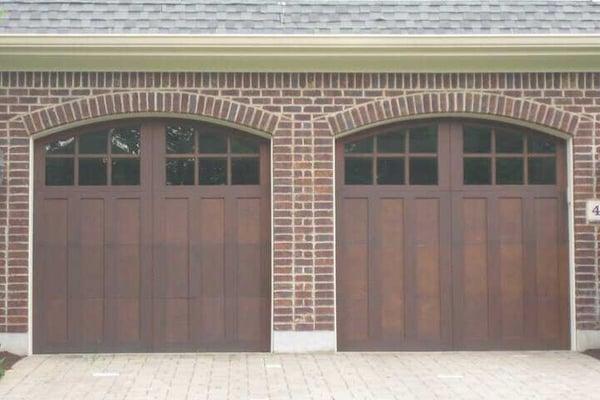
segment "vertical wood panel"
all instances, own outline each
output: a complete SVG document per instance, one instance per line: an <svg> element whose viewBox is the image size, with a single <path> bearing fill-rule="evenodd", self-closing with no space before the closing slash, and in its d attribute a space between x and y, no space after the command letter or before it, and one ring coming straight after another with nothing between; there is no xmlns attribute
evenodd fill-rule
<svg viewBox="0 0 600 400"><path fill-rule="evenodd" d="M114 333L115 341L119 344L126 344L135 343L141 340L141 308L140 300L141 290L140 286L141 280L141 256L140 252L141 238L141 201L137 199L116 198L113 202L114 208L113 214L114 234L112 250L113 262L111 287L112 286L111 310L115 315Z"/></svg>
<svg viewBox="0 0 600 400"><path fill-rule="evenodd" d="M44 312L43 317L46 339L49 344L58 344L67 342L67 298L68 294L67 285L68 254L69 250L68 243L68 199L44 199L40 207L41 223L38 232L38 244L43 258L39 260L38 266L43 276L42 281L44 286L43 297Z"/></svg>
<svg viewBox="0 0 600 400"><path fill-rule="evenodd" d="M69 323L80 324L82 344L97 344L103 341L104 321L104 280L105 260L104 256L105 242L105 199L87 199L80 200L81 220L79 229L80 233L80 261L79 266L80 270L78 286L78 299L81 315L71 317Z"/></svg>
<svg viewBox="0 0 600 400"><path fill-rule="evenodd" d="M537 297L536 307L538 336L544 343L558 345L560 338L560 304L559 281L560 277L559 270L559 263L563 260L559 257L558 208L557 199L535 199L536 236L535 249L536 253Z"/></svg>
<svg viewBox="0 0 600 400"><path fill-rule="evenodd" d="M378 223L379 253L377 258L378 262L378 281L380 290L377 294L380 298L381 307L380 312L382 337L393 339L405 338L405 322L404 261L404 203L403 199L387 199L380 200L380 210Z"/></svg>
<svg viewBox="0 0 600 400"><path fill-rule="evenodd" d="M202 199L200 203L200 239L200 261L202 268L202 280L201 284L202 302L202 334L207 341L211 342L218 341L224 337L225 333L225 270L224 257L225 247L224 226L225 222L224 199Z"/></svg>
<svg viewBox="0 0 600 400"><path fill-rule="evenodd" d="M261 261L261 229L260 225L261 219L261 212L260 199L237 199L237 244L238 248L237 282L237 335L239 340L243 342L260 342L262 332L264 324L261 317L263 300L262 285L263 277L259 274Z"/></svg>
<svg viewBox="0 0 600 400"><path fill-rule="evenodd" d="M340 329L343 334L342 341L359 341L368 339L368 253L369 249L368 226L368 199L344 199L341 215L343 223L340 234L342 238L341 247L341 254L339 268L340 285L339 289L342 295L338 301Z"/></svg>
<svg viewBox="0 0 600 400"><path fill-rule="evenodd" d="M462 287L464 291L464 301L460 311L463 317L461 321L457 321L462 327L462 338L466 345L470 342L480 343L488 339L488 288L487 261L488 257L487 248L488 244L487 231L487 218L488 212L486 199L463 199L462 206L463 238L462 236L463 264Z"/></svg>
<svg viewBox="0 0 600 400"><path fill-rule="evenodd" d="M524 311L523 290L523 228L522 223L523 219L522 202L521 198L503 198L498 200L498 211L499 217L498 226L499 258L500 274L502 339L504 343L518 342L523 334L523 315Z"/></svg>
<svg viewBox="0 0 600 400"><path fill-rule="evenodd" d="M413 231L415 248L414 267L416 271L416 308L417 334L420 340L428 342L438 342L441 338L440 270L440 205L438 199L414 199L414 206L415 218L417 223L411 227Z"/></svg>

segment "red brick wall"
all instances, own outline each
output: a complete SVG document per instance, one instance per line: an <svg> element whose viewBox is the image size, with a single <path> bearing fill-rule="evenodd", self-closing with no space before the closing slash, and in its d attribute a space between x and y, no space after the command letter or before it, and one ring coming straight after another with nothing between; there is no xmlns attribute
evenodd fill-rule
<svg viewBox="0 0 600 400"><path fill-rule="evenodd" d="M600 135L600 73L559 74L273 74L175 73L0 73L0 148L8 162L8 170L0 191L0 332L23 332L27 331L28 259L28 207L29 135L50 128L59 128L71 121L134 111L198 114L230 121L273 134L274 232L274 317L276 330L332 330L334 326L334 192L333 163L334 135L382 121L434 113L467 113L518 119L574 134L575 250L577 290L577 319L579 329L600 329L600 273L598 265L600 233L597 227L585 223L583 200L595 197L598 189L595 177L598 154L595 137Z"/></svg>

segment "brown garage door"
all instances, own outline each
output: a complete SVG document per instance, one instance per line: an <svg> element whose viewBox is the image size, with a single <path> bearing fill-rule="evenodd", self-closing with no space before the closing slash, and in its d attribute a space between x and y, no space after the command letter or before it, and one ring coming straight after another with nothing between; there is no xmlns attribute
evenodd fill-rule
<svg viewBox="0 0 600 400"><path fill-rule="evenodd" d="M443 121L390 126L340 141L337 146L338 234L338 347L343 350L526 349L568 348L569 339L568 280L565 156L565 146L561 140L524 129L486 123Z"/></svg>
<svg viewBox="0 0 600 400"><path fill-rule="evenodd" d="M168 120L130 121L66 133L37 141L35 151L34 256L34 352L177 351L269 351L270 299L269 163L268 141L215 125Z"/></svg>

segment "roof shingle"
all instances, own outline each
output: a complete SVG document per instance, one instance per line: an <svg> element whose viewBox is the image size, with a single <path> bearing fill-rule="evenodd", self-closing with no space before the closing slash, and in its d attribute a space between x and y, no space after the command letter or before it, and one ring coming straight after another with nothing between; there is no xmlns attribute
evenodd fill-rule
<svg viewBox="0 0 600 400"><path fill-rule="evenodd" d="M437 1L399 0L298 1L256 0L169 0L165 1L151 0L78 0L74 1L54 0L0 0L0 8L5 12L0 21L0 33L79 34L380 34L411 35L468 34L579 34L600 33L600 0L459 0Z"/></svg>

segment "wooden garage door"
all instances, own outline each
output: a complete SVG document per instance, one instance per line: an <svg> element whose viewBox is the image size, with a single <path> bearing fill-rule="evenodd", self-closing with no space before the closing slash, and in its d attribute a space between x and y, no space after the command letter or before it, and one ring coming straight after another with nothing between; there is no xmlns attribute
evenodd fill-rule
<svg viewBox="0 0 600 400"><path fill-rule="evenodd" d="M567 225L565 145L561 140L524 129L487 123L440 120L409 125L393 125L339 141L337 145L338 251L337 265L338 343L341 350L566 349L569 343Z"/></svg>
<svg viewBox="0 0 600 400"><path fill-rule="evenodd" d="M37 141L35 151L34 256L34 352L176 351L269 351L270 299L269 163L268 141L215 125L168 120L129 120L66 133Z"/></svg>

